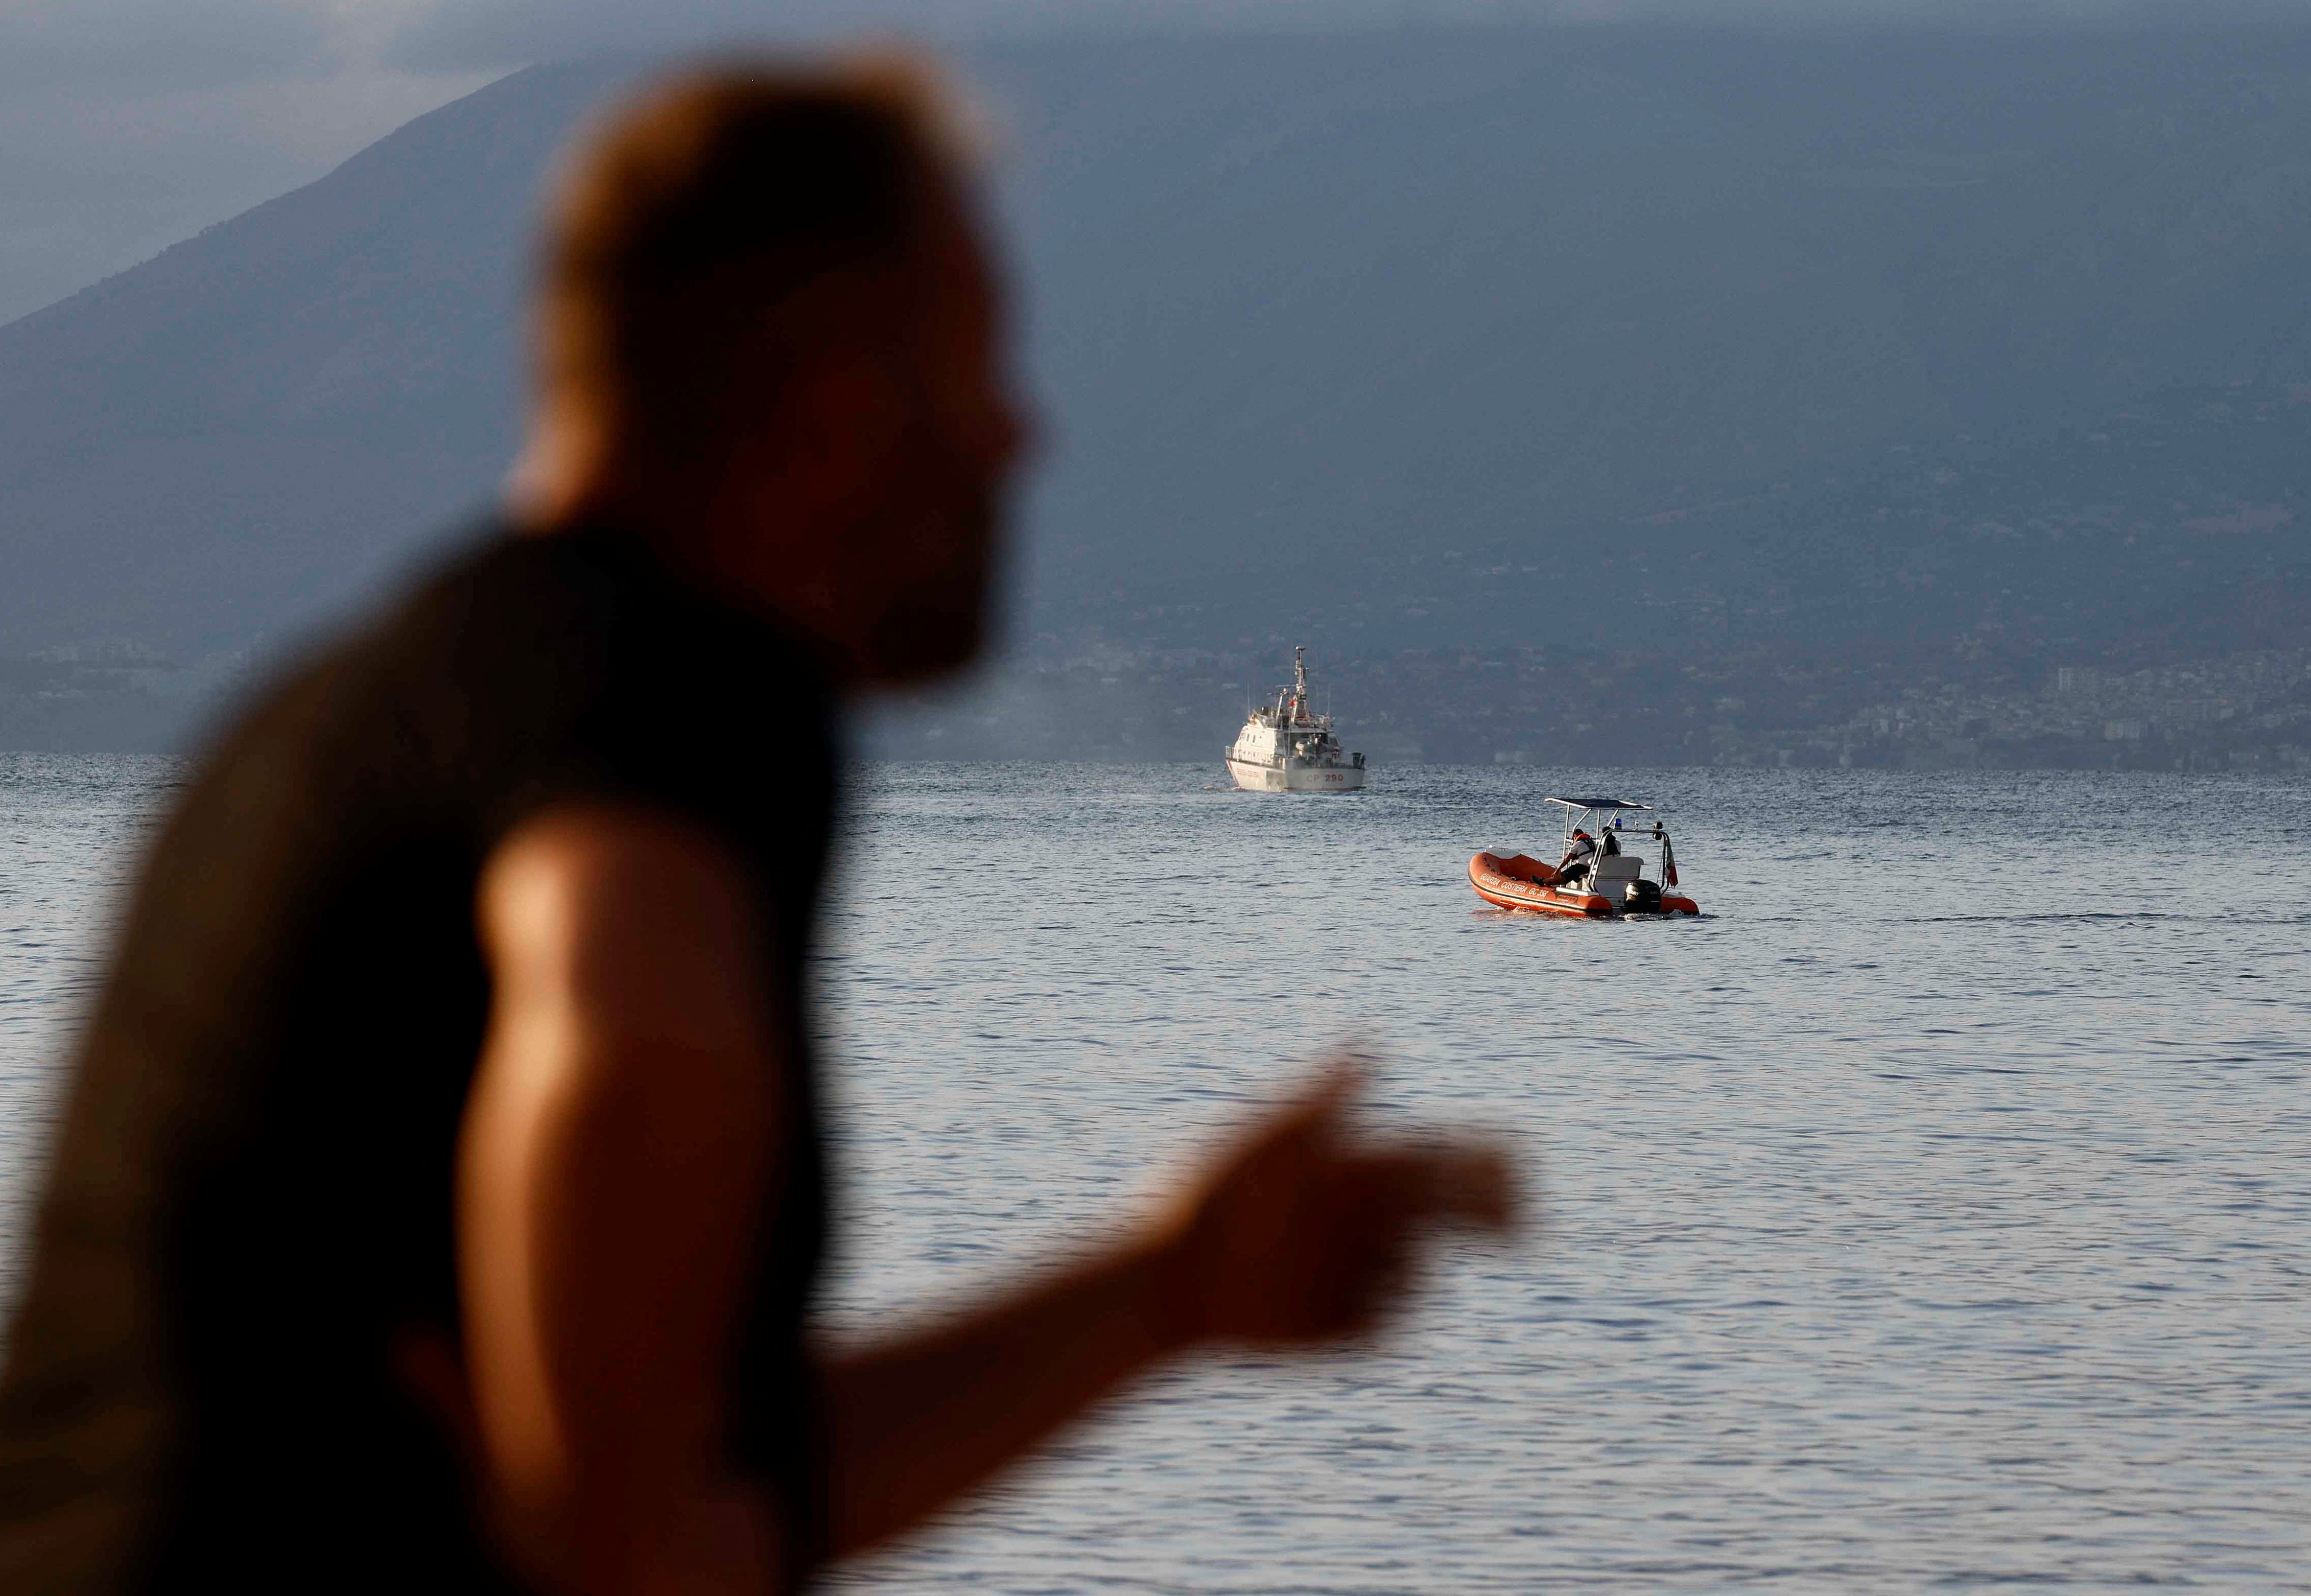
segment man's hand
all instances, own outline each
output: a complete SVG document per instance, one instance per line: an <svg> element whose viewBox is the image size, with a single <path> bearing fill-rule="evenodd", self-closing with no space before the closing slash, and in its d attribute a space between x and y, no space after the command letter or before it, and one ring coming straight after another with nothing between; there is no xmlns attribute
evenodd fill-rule
<svg viewBox="0 0 2311 1596"><path fill-rule="evenodd" d="M1444 1222L1504 1233L1513 1226L1516 1201L1508 1162L1497 1150L1464 1146L1385 1147L1357 1142L1344 1121L1364 1079L1360 1067L1336 1066L1310 1093L1260 1124L1168 1213L1157 1227L1161 1311L1182 1342L1214 1339L1273 1344L1311 1341L1365 1331L1400 1298L1419 1234Z"/></svg>
<svg viewBox="0 0 2311 1596"><path fill-rule="evenodd" d="M1068 1269L905 1336L830 1357L824 1367L831 1443L830 1529L834 1549L851 1552L907 1530L970 1490L1153 1364L1206 1342L1305 1343L1364 1330L1399 1296L1419 1233L1448 1221L1504 1231L1514 1209L1506 1162L1498 1153L1469 1147L1385 1148L1357 1143L1344 1122L1362 1072L1342 1066L1304 1098L1262 1121L1157 1221Z"/></svg>

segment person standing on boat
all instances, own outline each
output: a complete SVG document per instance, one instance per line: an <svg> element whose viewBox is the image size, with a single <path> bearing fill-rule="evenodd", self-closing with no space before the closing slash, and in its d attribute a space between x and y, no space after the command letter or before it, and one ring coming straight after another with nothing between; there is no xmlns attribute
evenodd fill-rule
<svg viewBox="0 0 2311 1596"><path fill-rule="evenodd" d="M299 1590L760 1592L795 1589L818 1565L915 1527L1150 1365L1207 1343L1317 1344L1369 1326L1394 1301L1421 1231L1436 1222L1507 1223L1504 1167L1469 1151L1382 1152L1350 1133L1347 1074L1251 1126L1199 1179L1081 1259L873 1346L828 1348L808 1329L827 1212L805 973L838 796L834 707L844 692L939 677L980 652L1005 489L1027 431L1000 375L1001 305L937 95L919 72L868 64L820 72L729 67L674 82L625 109L571 169L544 254L536 422L511 514L476 545L258 696L204 755L149 857L82 1047L0 1388L0 1584L20 1591Z"/></svg>
<svg viewBox="0 0 2311 1596"><path fill-rule="evenodd" d="M1561 859L1557 871L1557 880L1569 883L1578 875L1585 874L1598 850L1596 841L1583 829L1575 828L1571 844Z"/></svg>

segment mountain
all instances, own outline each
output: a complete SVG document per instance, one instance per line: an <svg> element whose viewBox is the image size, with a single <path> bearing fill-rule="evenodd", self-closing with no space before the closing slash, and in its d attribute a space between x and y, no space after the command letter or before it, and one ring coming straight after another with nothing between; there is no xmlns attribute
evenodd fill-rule
<svg viewBox="0 0 2311 1596"><path fill-rule="evenodd" d="M2150 670L2189 655L2300 645L2311 503L2299 502L2311 320L2311 32L2095 33L2014 38L1879 30L1830 33L1422 26L1308 36L1055 37L978 48L964 65L1010 132L996 196L1023 286L1023 360L1055 442L1029 498L1014 603L1022 669L1164 677L1164 658L1265 658L1287 638L1379 662L1418 650L1637 651L1714 681L1742 650L1988 646L2028 672L2059 658ZM0 739L115 744L167 737L240 658L277 648L423 554L484 505L515 440L523 253L551 153L632 66L592 62L525 71L406 126L327 176L0 332Z"/></svg>
<svg viewBox="0 0 2311 1596"><path fill-rule="evenodd" d="M1321 692L1342 710L1351 742L1382 761L1546 762L1576 753L1594 763L2205 768L2311 762L2311 571L2298 512L2311 489L2311 385L2241 383L2163 389L2097 423L2048 436L1899 448L1841 476L1775 483L1757 493L1683 501L1600 528L1568 568L1543 568L1505 537L1446 550L1412 546L1271 592L1235 640L1212 641L1223 605L1149 606L1118 631L1020 664L961 695L927 696L876 728L878 751L897 754L1212 760L1214 739L1291 658L1291 643L1316 638Z"/></svg>
<svg viewBox="0 0 2311 1596"><path fill-rule="evenodd" d="M2300 41L2097 36L2017 52L2010 41L1913 35L1780 38L1611 33L1271 42L1219 55L1202 43L1070 53L1015 69L1020 102L1055 81L1075 92L1027 126L1032 276L1065 449L1044 500L1048 580L1075 614L1121 588L1132 610L1202 604L1212 635L1313 590L1327 612L1400 589L1412 561L1494 546L1556 581L1584 569L1597 538L1626 522L1874 470L1889 452L2031 440L2095 424L2166 388L2311 376L2304 282L2311 254L2311 55ZM1514 618L1398 606L1404 644L1526 641L1534 624L1523 602Z"/></svg>
<svg viewBox="0 0 2311 1596"><path fill-rule="evenodd" d="M0 590L0 634L7 652L127 643L175 657L244 648L322 614L475 503L505 466L514 436L517 292L545 164L574 121L611 81L603 68L529 72L413 122L311 185L248 213L0 331L0 546L10 580Z"/></svg>

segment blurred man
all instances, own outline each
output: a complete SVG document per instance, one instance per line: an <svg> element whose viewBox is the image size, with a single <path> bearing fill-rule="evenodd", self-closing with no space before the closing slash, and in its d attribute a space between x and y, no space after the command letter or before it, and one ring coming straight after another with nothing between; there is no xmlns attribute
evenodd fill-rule
<svg viewBox="0 0 2311 1596"><path fill-rule="evenodd" d="M932 95L903 71L864 66L817 74L733 69L672 83L624 111L572 170L545 251L537 423L510 525L273 690L213 749L154 848L82 1055L0 1397L0 1572L9 1591L153 1588L767 1592L918 1523L1151 1364L1206 1341L1314 1342L1367 1326L1395 1293L1416 1233L1434 1219L1506 1220L1500 1169L1478 1157L1373 1150L1347 1132L1345 1077L1257 1126L1166 1210L1123 1228L1109 1249L878 1347L824 1350L806 1329L825 1213L803 972L834 803L833 695L950 672L981 649L1001 492L1022 453L1024 424L999 377L1000 305Z"/></svg>

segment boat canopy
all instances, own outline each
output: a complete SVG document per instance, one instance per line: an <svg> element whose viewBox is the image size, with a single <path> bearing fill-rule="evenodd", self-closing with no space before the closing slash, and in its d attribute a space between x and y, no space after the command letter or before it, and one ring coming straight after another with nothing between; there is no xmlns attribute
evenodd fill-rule
<svg viewBox="0 0 2311 1596"><path fill-rule="evenodd" d="M1543 801L1572 808L1593 810L1649 810L1651 806L1639 802L1607 798L1569 798L1549 797Z"/></svg>

